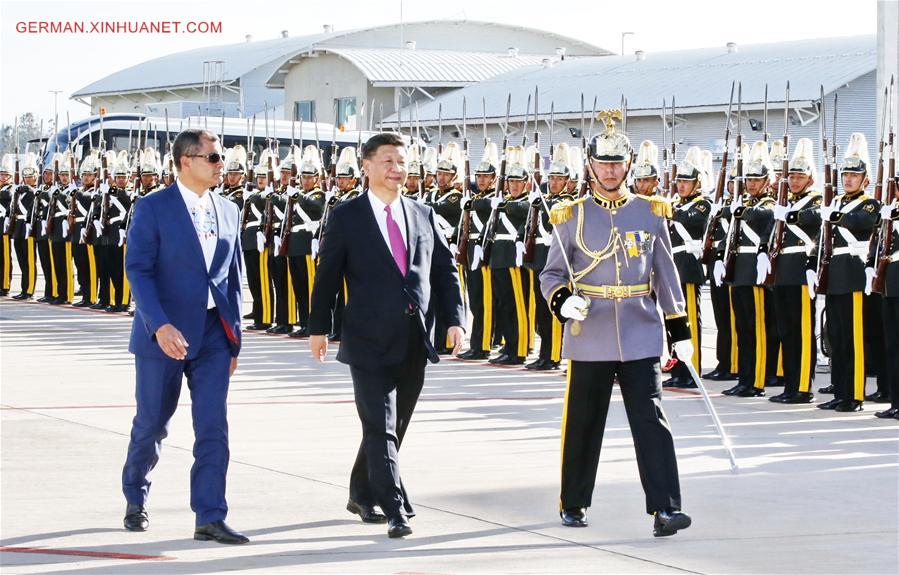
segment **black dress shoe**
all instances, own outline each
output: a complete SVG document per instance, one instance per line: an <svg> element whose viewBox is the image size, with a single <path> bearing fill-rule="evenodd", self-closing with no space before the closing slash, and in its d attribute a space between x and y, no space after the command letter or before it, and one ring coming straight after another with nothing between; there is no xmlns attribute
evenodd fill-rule
<svg viewBox="0 0 899 575"><path fill-rule="evenodd" d="M675 388L684 389L693 389L698 388L697 384L693 380L692 378L686 378L682 379L678 379L674 385Z"/></svg>
<svg viewBox="0 0 899 575"><path fill-rule="evenodd" d="M101 302L98 302L90 306L90 309L99 310L103 310L109 305Z"/></svg>
<svg viewBox="0 0 899 575"><path fill-rule="evenodd" d="M831 400L817 405L818 408L824 410L834 410L843 400L835 398Z"/></svg>
<svg viewBox="0 0 899 575"><path fill-rule="evenodd" d="M485 360L489 358L489 351L485 351L477 350L472 348L465 352L457 356L459 359L468 360Z"/></svg>
<svg viewBox="0 0 899 575"><path fill-rule="evenodd" d="M268 330L271 326L271 324L254 324L247 325L244 329L248 331L259 331Z"/></svg>
<svg viewBox="0 0 899 575"><path fill-rule="evenodd" d="M226 544L243 544L249 542L248 538L242 534L233 530L222 520L218 520L195 528L194 539L200 541L206 541L213 540L219 543Z"/></svg>
<svg viewBox="0 0 899 575"><path fill-rule="evenodd" d="M447 355L451 354L452 350L451 348L443 347L438 347L440 348L435 348L435 352L439 355Z"/></svg>
<svg viewBox="0 0 899 575"><path fill-rule="evenodd" d="M124 517L124 526L126 530L139 532L146 531L149 525L148 516L146 509L143 505L133 504L127 504L126 509L126 513Z"/></svg>
<svg viewBox="0 0 899 575"><path fill-rule="evenodd" d="M561 511L560 515L563 525L569 527L586 527L588 523L586 516L586 508L569 508Z"/></svg>
<svg viewBox="0 0 899 575"><path fill-rule="evenodd" d="M359 515L363 522L368 523L383 523L387 522L387 516L375 510L374 505L361 504L350 499L347 504L346 509L353 514Z"/></svg>
<svg viewBox="0 0 899 575"><path fill-rule="evenodd" d="M701 376L702 379L717 380L720 376L726 375L726 371L721 369L720 367L716 367L715 369Z"/></svg>
<svg viewBox="0 0 899 575"><path fill-rule="evenodd" d="M516 365L521 365L525 362L525 358L521 356L517 356L507 355L504 354L488 362L492 364L497 365L509 366Z"/></svg>
<svg viewBox="0 0 899 575"><path fill-rule="evenodd" d="M532 362L525 365L525 369L532 370L537 370L541 368L545 361L543 358L539 358Z"/></svg>
<svg viewBox="0 0 899 575"><path fill-rule="evenodd" d="M732 396L736 395L744 389L749 387L741 384L737 385L723 391L722 394L725 395Z"/></svg>
<svg viewBox="0 0 899 575"><path fill-rule="evenodd" d="M309 333L307 328L303 327L290 333L289 337L297 339L305 338L309 338Z"/></svg>
<svg viewBox="0 0 899 575"><path fill-rule="evenodd" d="M242 319L249 320L255 319L254 318L254 314L251 312L247 314L242 316Z"/></svg>
<svg viewBox="0 0 899 575"><path fill-rule="evenodd" d="M692 520L690 516L680 511L660 511L655 513L653 533L654 537L662 537L676 534L678 530L686 529L692 524Z"/></svg>
<svg viewBox="0 0 899 575"><path fill-rule="evenodd" d="M784 403L785 401L790 395L787 391L781 393L774 396L769 397L768 400L775 403Z"/></svg>
<svg viewBox="0 0 899 575"><path fill-rule="evenodd" d="M892 407L886 410L874 413L875 417L885 419L895 418L899 419L899 407Z"/></svg>
<svg viewBox="0 0 899 575"><path fill-rule="evenodd" d="M291 333L293 330L292 326L288 325L276 325L266 330L266 333L270 334L279 335L285 335Z"/></svg>
<svg viewBox="0 0 899 575"><path fill-rule="evenodd" d="M663 387L677 387L679 383L683 381L680 377L672 377L663 381L662 384Z"/></svg>
<svg viewBox="0 0 899 575"><path fill-rule="evenodd" d="M827 394L831 394L835 393L835 388L833 384L826 386L818 389L818 392L821 393Z"/></svg>
<svg viewBox="0 0 899 575"><path fill-rule="evenodd" d="M560 363L555 361L549 360L545 360L542 366L536 369L538 371L546 371L555 370L559 369Z"/></svg>
<svg viewBox="0 0 899 575"><path fill-rule="evenodd" d="M73 307L84 308L82 307L87 307L91 305L90 301L86 300L82 300L73 304Z"/></svg>
<svg viewBox="0 0 899 575"><path fill-rule="evenodd" d="M781 403L788 404L806 404L814 402L815 398L811 392L797 392L787 396Z"/></svg>
<svg viewBox="0 0 899 575"><path fill-rule="evenodd" d="M4 289L0 289L0 297L4 297L8 296L9 292L9 290Z"/></svg>
<svg viewBox="0 0 899 575"><path fill-rule="evenodd" d="M744 386L744 388L737 392L735 395L739 397L763 397L766 393L764 388L759 388Z"/></svg>
<svg viewBox="0 0 899 575"><path fill-rule="evenodd" d="M48 296L44 296L36 300L39 303L47 303L53 298Z"/></svg>
<svg viewBox="0 0 899 575"><path fill-rule="evenodd" d="M413 531L406 518L402 516L390 518L388 522L388 538L399 538L411 535Z"/></svg>
<svg viewBox="0 0 899 575"><path fill-rule="evenodd" d="M890 397L889 393L878 390L871 394L865 396L865 401L872 401L876 403L890 403Z"/></svg>
<svg viewBox="0 0 899 575"><path fill-rule="evenodd" d="M504 353L499 353L501 354L497 356L488 360L488 363L492 364L499 361L504 361L509 357L508 355Z"/></svg>
<svg viewBox="0 0 899 575"><path fill-rule="evenodd" d="M844 400L835 406L834 410L838 412L859 412L864 410L862 401L850 400Z"/></svg>

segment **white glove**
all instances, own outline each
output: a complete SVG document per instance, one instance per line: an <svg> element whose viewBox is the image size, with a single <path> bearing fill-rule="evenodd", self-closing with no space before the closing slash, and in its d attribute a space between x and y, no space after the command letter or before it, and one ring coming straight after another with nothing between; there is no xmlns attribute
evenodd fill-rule
<svg viewBox="0 0 899 575"><path fill-rule="evenodd" d="M104 181L99 187L100 194L101 193L107 193L110 189L110 187L108 183Z"/></svg>
<svg viewBox="0 0 899 575"><path fill-rule="evenodd" d="M273 239L273 244L274 255L277 255L280 250L281 242L281 240L280 235L275 235Z"/></svg>
<svg viewBox="0 0 899 575"><path fill-rule="evenodd" d="M260 252L264 251L265 243L266 245L266 240L265 236L261 231L257 231L256 235L257 245L257 250Z"/></svg>
<svg viewBox="0 0 899 575"><path fill-rule="evenodd" d="M31 229L31 225L28 223L26 223L25 228L25 237L29 237L30 235Z"/></svg>
<svg viewBox="0 0 899 575"><path fill-rule="evenodd" d="M313 238L311 244L311 256L313 259L317 258L319 251L319 241L317 238Z"/></svg>
<svg viewBox="0 0 899 575"><path fill-rule="evenodd" d="M525 249L523 242L516 242L516 267L521 267L523 261L523 257Z"/></svg>
<svg viewBox="0 0 899 575"><path fill-rule="evenodd" d="M96 233L97 237L102 235L102 224L99 220L95 220L93 223Z"/></svg>
<svg viewBox="0 0 899 575"><path fill-rule="evenodd" d="M300 194L300 190L297 188L293 186L288 186L288 187L286 191L288 196L294 196Z"/></svg>
<svg viewBox="0 0 899 575"><path fill-rule="evenodd" d="M723 208L723 202L712 202L710 212L710 218L715 217L719 213L720 213Z"/></svg>
<svg viewBox="0 0 899 575"><path fill-rule="evenodd" d="M336 193L333 189L326 192L325 197L325 202L328 203L336 194Z"/></svg>
<svg viewBox="0 0 899 575"><path fill-rule="evenodd" d="M542 194L539 189L534 189L529 193L528 198L528 202L532 204L532 203L538 199L542 198Z"/></svg>
<svg viewBox="0 0 899 575"><path fill-rule="evenodd" d="M490 201L491 209L497 209L501 202L502 204L502 199L498 197L492 197Z"/></svg>
<svg viewBox="0 0 899 575"><path fill-rule="evenodd" d="M723 283L723 277L725 273L725 267L723 261L717 260L714 265L713 270L713 278L715 282L716 286L720 287Z"/></svg>
<svg viewBox="0 0 899 575"><path fill-rule="evenodd" d="M787 215L790 211L789 206L783 206L776 204L773 209L774 217L775 220L785 222Z"/></svg>
<svg viewBox="0 0 899 575"><path fill-rule="evenodd" d="M743 199L743 195L740 195L732 202L732 206L734 210L738 207L742 207L744 204Z"/></svg>
<svg viewBox="0 0 899 575"><path fill-rule="evenodd" d="M562 316L571 319L578 321L582 321L586 319L587 315L586 313L588 302L580 296L572 295L567 298L563 303L560 312Z"/></svg>
<svg viewBox="0 0 899 575"><path fill-rule="evenodd" d="M892 204L887 204L882 206L880 212L880 216L882 220L889 220L894 207Z"/></svg>
<svg viewBox="0 0 899 575"><path fill-rule="evenodd" d="M61 226L62 233L62 237L64 238L68 236L69 232L69 228L68 221L67 219L63 219L62 222L62 228Z"/></svg>
<svg viewBox="0 0 899 575"><path fill-rule="evenodd" d="M483 258L483 250L481 244L476 244L474 248L473 257L471 263L471 270L475 272L478 268Z"/></svg>
<svg viewBox="0 0 899 575"><path fill-rule="evenodd" d="M757 284L763 284L771 270L771 265L768 253L762 252L757 255Z"/></svg>
<svg viewBox="0 0 899 575"><path fill-rule="evenodd" d="M85 244L86 242L86 228L82 228L80 231L80 235L79 240L80 244Z"/></svg>
<svg viewBox="0 0 899 575"><path fill-rule="evenodd" d="M273 192L273 188L272 184L268 184L264 189L263 193L263 197L267 197L269 195Z"/></svg>
<svg viewBox="0 0 899 575"><path fill-rule="evenodd" d="M119 232L119 236L118 247L122 247L124 243L126 238L126 234L125 230L120 229Z"/></svg>
<svg viewBox="0 0 899 575"><path fill-rule="evenodd" d="M47 221L45 220L41 220L41 225L40 229L41 229L40 235L44 237L47 233Z"/></svg>
<svg viewBox="0 0 899 575"><path fill-rule="evenodd" d="M818 278L817 274L815 270L806 270L806 278L808 291L810 299L815 299L816 291L818 283Z"/></svg>
<svg viewBox="0 0 899 575"><path fill-rule="evenodd" d="M10 220L8 216L3 218L2 229L4 233L5 233L7 229L8 229L10 224Z"/></svg>
<svg viewBox="0 0 899 575"><path fill-rule="evenodd" d="M866 283L864 292L866 296L872 294L873 281L875 276L875 272L874 268L870 267L866 267L865 269Z"/></svg>
<svg viewBox="0 0 899 575"><path fill-rule="evenodd" d="M688 339L679 341L673 343L673 348L678 360L687 363L691 361L695 351L692 341Z"/></svg>
<svg viewBox="0 0 899 575"><path fill-rule="evenodd" d="M453 255L457 255L458 253L458 247L455 243L451 243L449 246L450 250Z"/></svg>
<svg viewBox="0 0 899 575"><path fill-rule="evenodd" d="M827 221L831 218L830 217L837 209L836 205L821 205L821 212L822 220Z"/></svg>

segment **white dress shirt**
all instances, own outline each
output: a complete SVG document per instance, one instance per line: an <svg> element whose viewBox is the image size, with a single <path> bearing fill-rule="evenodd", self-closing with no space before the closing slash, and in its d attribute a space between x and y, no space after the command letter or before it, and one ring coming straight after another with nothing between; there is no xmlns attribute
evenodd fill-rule
<svg viewBox="0 0 899 575"><path fill-rule="evenodd" d="M207 271L210 269L217 243L218 229L216 215L211 193L207 191L201 196L188 188L178 179L177 184L189 215L194 225L204 258ZM207 310L216 307L210 288L208 291Z"/></svg>
<svg viewBox="0 0 899 575"><path fill-rule="evenodd" d="M389 251L392 253L392 248L389 237L387 226L387 214L385 210L387 205L377 197L374 193L369 190L367 194L375 216L378 226ZM403 237L403 239L408 251L408 243L407 232L405 222L405 216L401 200L401 196L398 195L390 204L391 212L394 220L397 224Z"/></svg>

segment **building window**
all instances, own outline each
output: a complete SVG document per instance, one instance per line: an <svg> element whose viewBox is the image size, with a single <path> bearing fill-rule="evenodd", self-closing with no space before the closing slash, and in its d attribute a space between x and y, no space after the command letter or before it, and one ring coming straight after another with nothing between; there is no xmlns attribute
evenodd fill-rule
<svg viewBox="0 0 899 575"><path fill-rule="evenodd" d="M315 102L311 100L305 101L295 101L294 108L294 120L313 121L315 113Z"/></svg>
<svg viewBox="0 0 899 575"><path fill-rule="evenodd" d="M356 130L356 97L348 97L346 98L336 98L335 102L337 113L337 124L339 129L344 130Z"/></svg>

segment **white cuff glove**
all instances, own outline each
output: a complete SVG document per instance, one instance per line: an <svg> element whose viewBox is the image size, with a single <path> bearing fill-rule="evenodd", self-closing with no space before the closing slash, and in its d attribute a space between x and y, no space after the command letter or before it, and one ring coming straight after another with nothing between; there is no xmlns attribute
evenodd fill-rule
<svg viewBox="0 0 899 575"><path fill-rule="evenodd" d="M817 274L815 270L806 270L806 278L808 291L810 299L814 299L815 298L818 281Z"/></svg>
<svg viewBox="0 0 899 575"><path fill-rule="evenodd" d="M61 224L62 236L64 238L68 237L69 231L68 219L63 219Z"/></svg>
<svg viewBox="0 0 899 575"><path fill-rule="evenodd" d="M474 248L472 261L470 266L472 271L476 271L478 269L483 258L483 249L481 245L477 244Z"/></svg>
<svg viewBox="0 0 899 575"><path fill-rule="evenodd" d="M578 321L582 321L586 319L588 302L580 296L572 295L567 298L563 303L560 312L562 316L571 319Z"/></svg>
<svg viewBox="0 0 899 575"><path fill-rule="evenodd" d="M723 277L725 273L725 267L723 261L717 260L714 265L713 270L713 278L715 282L716 286L721 286L723 282Z"/></svg>
<svg viewBox="0 0 899 575"><path fill-rule="evenodd" d="M265 235L261 232L257 230L256 236L257 246L257 250L260 252L264 251L265 243L266 245L266 240Z"/></svg>
<svg viewBox="0 0 899 575"><path fill-rule="evenodd" d="M539 189L534 189L529 193L528 198L528 202L531 204L538 199L542 198L542 194Z"/></svg>
<svg viewBox="0 0 899 575"><path fill-rule="evenodd" d="M525 249L523 242L516 242L516 267L521 267L523 261L523 257Z"/></svg>
<svg viewBox="0 0 899 575"><path fill-rule="evenodd" d="M281 242L281 240L280 235L275 235L273 239L273 249L274 255L277 255L280 250Z"/></svg>
<svg viewBox="0 0 899 575"><path fill-rule="evenodd" d="M865 295L869 295L872 293L873 281L875 276L875 272L874 268L866 267L865 269L866 283L864 293Z"/></svg>
<svg viewBox="0 0 899 575"><path fill-rule="evenodd" d="M458 246L454 243L449 244L449 248L451 252L454 256L458 254Z"/></svg>
<svg viewBox="0 0 899 575"><path fill-rule="evenodd" d="M80 233L79 240L80 244L85 244L86 242L86 235L87 231L86 228L81 228Z"/></svg>
<svg viewBox="0 0 899 575"><path fill-rule="evenodd" d="M93 223L96 233L97 236L101 236L103 231L102 228L102 224L99 220L95 220Z"/></svg>
<svg viewBox="0 0 899 575"><path fill-rule="evenodd" d="M720 213L723 208L723 203L716 202L712 202L711 205L710 214L710 218L714 217L719 213Z"/></svg>
<svg viewBox="0 0 899 575"><path fill-rule="evenodd" d="M893 204L886 204L881 207L880 211L880 215L881 219L886 220L890 219L891 214L894 208Z"/></svg>
<svg viewBox="0 0 899 575"><path fill-rule="evenodd" d="M118 247L122 247L124 243L126 238L126 234L125 230L120 229L119 232L119 236Z"/></svg>
<svg viewBox="0 0 899 575"><path fill-rule="evenodd" d="M40 231L41 229L40 235L44 237L47 233L47 221L45 220L41 220L41 224Z"/></svg>
<svg viewBox="0 0 899 575"><path fill-rule="evenodd" d="M678 360L687 363L691 362L695 351L692 341L688 339L679 341L673 343L673 348Z"/></svg>
<svg viewBox="0 0 899 575"><path fill-rule="evenodd" d="M26 238L30 236L31 229L31 225L28 223L26 223L25 226L25 236Z"/></svg>
<svg viewBox="0 0 899 575"><path fill-rule="evenodd" d="M837 211L837 207L834 205L821 205L821 212L822 220L827 221L829 220L831 215L836 211Z"/></svg>
<svg viewBox="0 0 899 575"><path fill-rule="evenodd" d="M769 257L767 253L762 252L757 255L757 284L763 284L771 270L771 265Z"/></svg>
<svg viewBox="0 0 899 575"><path fill-rule="evenodd" d="M293 186L288 186L287 190L286 191L288 196L295 196L299 194L300 194L300 190L297 188Z"/></svg>
<svg viewBox="0 0 899 575"><path fill-rule="evenodd" d="M502 199L497 197L493 197L490 201L491 209L497 209L498 206L502 203Z"/></svg>
<svg viewBox="0 0 899 575"><path fill-rule="evenodd" d="M319 241L317 238L313 238L311 244L311 256L313 259L317 258L319 251Z"/></svg>
<svg viewBox="0 0 899 575"><path fill-rule="evenodd" d="M773 209L774 217L775 220L785 222L787 215L790 211L789 206L783 206L776 204Z"/></svg>
<svg viewBox="0 0 899 575"><path fill-rule="evenodd" d="M326 192L325 197L325 202L328 203L330 202L332 198L336 195L336 193L333 189Z"/></svg>
<svg viewBox="0 0 899 575"><path fill-rule="evenodd" d="M102 193L107 193L110 189L110 187L108 183L104 181L99 187L99 191Z"/></svg>
<svg viewBox="0 0 899 575"><path fill-rule="evenodd" d="M3 220L2 227L3 233L6 233L9 227L10 223L10 221L9 217L4 217Z"/></svg>

